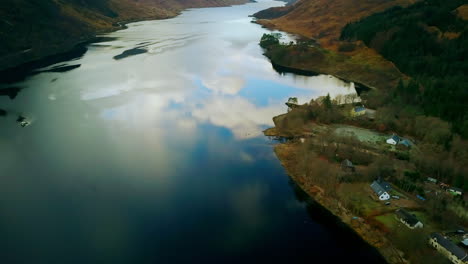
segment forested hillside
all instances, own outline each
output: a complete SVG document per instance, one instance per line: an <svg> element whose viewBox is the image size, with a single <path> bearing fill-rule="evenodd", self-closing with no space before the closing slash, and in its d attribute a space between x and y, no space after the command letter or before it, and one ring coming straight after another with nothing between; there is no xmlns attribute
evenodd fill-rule
<svg viewBox="0 0 468 264"><path fill-rule="evenodd" d="M120 27L116 22L121 22L148 19L156 19L172 17L176 15L185 8L196 7L221 6L248 2L244 0L137 0L49 0L1 0L0 5L0 70L5 68L14 66L27 61L68 50L78 42L88 39L96 33L113 30Z"/></svg>
<svg viewBox="0 0 468 264"><path fill-rule="evenodd" d="M276 7L257 13L256 17L260 19L259 23L269 27L278 29L318 40L322 46L331 46L335 40L339 39L342 28L348 23L387 9L396 6L406 6L416 1L414 0L299 0L290 7L286 8L278 8Z"/></svg>
<svg viewBox="0 0 468 264"><path fill-rule="evenodd" d="M468 64L467 60L468 50L468 23L466 15L466 0L426 0L417 3L407 8L396 7L381 13L375 14L360 21L349 24L343 29L341 39L350 41L361 40L368 46L375 49L385 57L395 63L402 72L412 77L413 81L406 83L401 83L386 103L403 107L414 106L412 111L442 118L452 123L454 130L464 136L468 138Z"/></svg>

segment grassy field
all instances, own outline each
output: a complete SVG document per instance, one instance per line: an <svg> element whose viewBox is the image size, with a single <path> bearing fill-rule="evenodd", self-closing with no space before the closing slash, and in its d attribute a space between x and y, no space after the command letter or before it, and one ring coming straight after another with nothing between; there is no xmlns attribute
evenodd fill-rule
<svg viewBox="0 0 468 264"><path fill-rule="evenodd" d="M393 213L387 213L389 214L380 215L375 217L375 219L383 224L390 230L393 232L399 230L397 229L401 228L405 226L395 218L395 214Z"/></svg>
<svg viewBox="0 0 468 264"><path fill-rule="evenodd" d="M386 139L387 139L391 136L389 135L382 134L372 130L357 127L344 125L335 125L334 128L335 128L334 132L336 135L343 136L354 136L359 140L362 142L373 144L385 143Z"/></svg>

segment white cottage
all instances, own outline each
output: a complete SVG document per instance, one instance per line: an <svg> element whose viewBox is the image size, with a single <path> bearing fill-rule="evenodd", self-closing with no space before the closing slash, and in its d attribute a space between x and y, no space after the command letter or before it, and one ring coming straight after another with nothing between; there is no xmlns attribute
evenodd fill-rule
<svg viewBox="0 0 468 264"><path fill-rule="evenodd" d="M386 189L382 186L380 182L376 181L375 181L370 185L374 192L376 193L380 200L384 201L385 200L389 200L390 198L390 196Z"/></svg>
<svg viewBox="0 0 468 264"><path fill-rule="evenodd" d="M401 138L399 136L395 135L392 136L392 137L386 140L386 142L387 144L396 145L401 141Z"/></svg>
<svg viewBox="0 0 468 264"><path fill-rule="evenodd" d="M404 224L409 228L412 229L419 228L423 228L423 223L414 215L402 208L395 210L395 213L398 220Z"/></svg>

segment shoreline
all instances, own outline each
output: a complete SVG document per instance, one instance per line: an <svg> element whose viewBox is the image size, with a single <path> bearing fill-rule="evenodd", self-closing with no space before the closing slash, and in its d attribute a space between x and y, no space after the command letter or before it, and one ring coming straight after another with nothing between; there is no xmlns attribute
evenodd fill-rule
<svg viewBox="0 0 468 264"><path fill-rule="evenodd" d="M272 44L264 48L264 56L268 58L277 72L289 72L302 75L311 76L322 74L332 75L346 82L352 82L359 86L364 90L377 89L390 90L396 87L399 80L408 78L399 71L394 64L378 56L374 57L365 51L356 55L350 55L346 53L333 51L319 46L309 45L305 48L298 45ZM366 60L369 58L373 60Z"/></svg>
<svg viewBox="0 0 468 264"><path fill-rule="evenodd" d="M311 70L297 68L286 66L281 65L274 62L271 58L267 57L270 61L273 67L277 72L282 74L285 73L289 73L306 76L310 76L311 77L320 75L324 74L328 74L333 76L347 83L354 83L357 94L359 95L363 92L366 92L377 88L373 87L370 87L362 83L349 79L329 73L322 73Z"/></svg>
<svg viewBox="0 0 468 264"><path fill-rule="evenodd" d="M325 206L314 198L312 194L309 193L300 185L297 182L291 175L287 174L294 191L301 201L305 202L306 206L312 208L314 212L318 212L321 218L323 217L326 222L319 222L322 224L326 224L334 227L338 227L339 229L343 229L343 231L349 232L356 236L355 239L360 239L362 243L366 245L368 249L380 257L383 262L388 263L387 261L381 253L377 248L371 245L359 234L339 217L330 210Z"/></svg>
<svg viewBox="0 0 468 264"><path fill-rule="evenodd" d="M88 45L94 43L98 43L101 38L101 34L111 33L128 28L128 24L137 22L170 19L179 16L182 12L192 8L202 8L225 7L237 5L242 5L255 2L255 0L247 0L235 1L235 0L229 3L218 5L195 7L187 7L180 10L174 11L174 15L168 15L163 17L159 16L153 17L145 17L130 19L126 19L112 23L112 27L102 30L97 30L91 34L83 35L79 38L73 39L63 43L57 47L51 44L48 49L42 49L31 55L25 55L31 51L27 50L10 54L0 58L0 84L5 83L11 83L11 81L2 81L6 76L11 77L11 74L18 75L25 74L29 76L28 73L37 68L33 65L39 65L39 68L48 66L61 61L50 63L47 61L54 61L61 57L65 58L64 60L76 58L79 56L70 57L71 54L76 54L83 50ZM30 69L25 72L23 71L26 69Z"/></svg>
<svg viewBox="0 0 468 264"><path fill-rule="evenodd" d="M360 217L356 219L350 211L342 205L340 200L327 195L327 190L314 184L312 188L307 188L301 178L295 170L294 162L294 158L291 158L291 152L296 152L299 142L278 143L274 148L275 153L290 179L311 199L337 218L340 222L348 227L370 246L379 252L380 255L390 264L397 264L408 263L408 261L403 258L403 253L394 246L382 233L371 226Z"/></svg>

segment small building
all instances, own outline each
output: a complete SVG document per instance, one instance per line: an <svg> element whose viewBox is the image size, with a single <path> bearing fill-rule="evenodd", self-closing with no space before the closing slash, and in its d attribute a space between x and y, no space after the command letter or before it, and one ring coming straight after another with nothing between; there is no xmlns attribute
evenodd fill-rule
<svg viewBox="0 0 468 264"><path fill-rule="evenodd" d="M446 190L451 193L451 194L455 196L459 195L463 195L463 190L459 188L455 187L451 187Z"/></svg>
<svg viewBox="0 0 468 264"><path fill-rule="evenodd" d="M342 170L349 172L354 172L355 170L355 168L353 164L350 160L346 159L341 163L341 166Z"/></svg>
<svg viewBox="0 0 468 264"><path fill-rule="evenodd" d="M390 184L390 183L387 182L382 180L380 178L376 181L379 182L380 186L382 186L386 192L389 192L392 188Z"/></svg>
<svg viewBox="0 0 468 264"><path fill-rule="evenodd" d="M430 177L429 178L428 176L427 181L430 182L437 184L437 179Z"/></svg>
<svg viewBox="0 0 468 264"><path fill-rule="evenodd" d="M468 247L468 238L466 238L461 242L464 247Z"/></svg>
<svg viewBox="0 0 468 264"><path fill-rule="evenodd" d="M417 218L414 214L412 214L404 209L400 208L395 211L395 214L398 220L404 224L409 228L411 229L418 228L423 228L423 223L419 220Z"/></svg>
<svg viewBox="0 0 468 264"><path fill-rule="evenodd" d="M372 189L376 194L378 196L379 200L385 201L390 199L390 196L384 187L377 181L375 181L370 185Z"/></svg>
<svg viewBox="0 0 468 264"><path fill-rule="evenodd" d="M366 114L366 108L362 106L357 106L359 107L353 107L351 111L351 116L354 117L362 116Z"/></svg>
<svg viewBox="0 0 468 264"><path fill-rule="evenodd" d="M406 139L404 139L400 138L400 141L397 143L400 145L402 145L408 148L412 147L413 145L413 144L410 140Z"/></svg>
<svg viewBox="0 0 468 264"><path fill-rule="evenodd" d="M386 140L386 142L387 144L396 145L401 141L401 138L399 136L395 135L393 135L393 136Z"/></svg>
<svg viewBox="0 0 468 264"><path fill-rule="evenodd" d="M431 233L429 241L430 245L437 249L437 250L448 258L452 263L457 264L467 264L468 262L468 255L464 250L457 246L451 241L447 238L438 233Z"/></svg>
<svg viewBox="0 0 468 264"><path fill-rule="evenodd" d="M466 247L468 247L468 238L465 238L461 243Z"/></svg>

